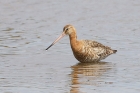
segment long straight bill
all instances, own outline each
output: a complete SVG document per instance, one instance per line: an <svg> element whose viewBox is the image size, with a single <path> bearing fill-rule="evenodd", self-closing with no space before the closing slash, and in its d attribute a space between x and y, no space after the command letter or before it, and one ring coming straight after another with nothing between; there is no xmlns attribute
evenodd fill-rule
<svg viewBox="0 0 140 93"><path fill-rule="evenodd" d="M65 34L64 32L51 44L46 50L47 50L57 42L66 35Z"/></svg>

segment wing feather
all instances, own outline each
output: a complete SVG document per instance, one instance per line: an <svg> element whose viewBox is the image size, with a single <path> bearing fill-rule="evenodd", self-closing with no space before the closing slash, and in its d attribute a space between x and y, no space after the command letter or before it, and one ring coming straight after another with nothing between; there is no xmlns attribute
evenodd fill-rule
<svg viewBox="0 0 140 93"><path fill-rule="evenodd" d="M92 47L91 48L95 54L99 55L97 56L107 55L111 54L112 49L110 47L106 46L105 46L102 44L95 41L88 40L84 40L84 44L88 47Z"/></svg>

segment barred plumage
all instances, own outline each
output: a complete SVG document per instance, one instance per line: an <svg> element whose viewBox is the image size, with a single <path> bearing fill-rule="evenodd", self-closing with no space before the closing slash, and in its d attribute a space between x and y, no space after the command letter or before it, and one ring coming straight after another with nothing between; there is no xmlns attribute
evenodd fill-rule
<svg viewBox="0 0 140 93"><path fill-rule="evenodd" d="M95 41L89 40L77 40L76 32L75 28L71 25L67 25L63 28L63 32L60 37L57 37L59 38L55 40L46 50L47 50L59 40L66 35L69 35L71 47L74 55L77 60L81 62L92 62L99 61L106 58L107 57L112 54L117 52L117 50L113 50L109 47L108 46L104 46L104 45Z"/></svg>

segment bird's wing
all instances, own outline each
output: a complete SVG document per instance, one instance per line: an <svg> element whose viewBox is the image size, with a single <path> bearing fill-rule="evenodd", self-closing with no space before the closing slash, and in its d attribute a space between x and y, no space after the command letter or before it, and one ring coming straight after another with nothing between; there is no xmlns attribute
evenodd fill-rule
<svg viewBox="0 0 140 93"><path fill-rule="evenodd" d="M99 56L100 56L105 53L106 53L106 49L102 47L93 47L92 49L94 53L98 55Z"/></svg>
<svg viewBox="0 0 140 93"><path fill-rule="evenodd" d="M100 56L101 55L105 53L106 53L110 52L111 48L107 46L105 46L102 44L95 41L89 40L85 40L83 41L85 45L90 47L94 52L96 54Z"/></svg>
<svg viewBox="0 0 140 93"><path fill-rule="evenodd" d="M111 47L105 46L102 44L95 41L89 40L83 40L84 44L92 47L105 47L109 48Z"/></svg>

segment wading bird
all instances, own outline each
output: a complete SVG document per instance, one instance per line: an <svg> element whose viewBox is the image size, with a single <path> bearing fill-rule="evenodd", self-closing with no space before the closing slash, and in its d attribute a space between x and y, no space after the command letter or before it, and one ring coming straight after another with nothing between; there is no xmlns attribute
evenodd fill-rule
<svg viewBox="0 0 140 93"><path fill-rule="evenodd" d="M107 57L112 54L117 52L117 50L113 50L109 47L108 46L104 46L104 45L95 41L89 40L77 40L76 29L75 30L74 26L70 25L66 25L63 29L63 31L61 35L45 50L47 50L57 42L63 37L66 35L69 35L70 42L71 48L76 59L81 62L96 62L106 58Z"/></svg>

